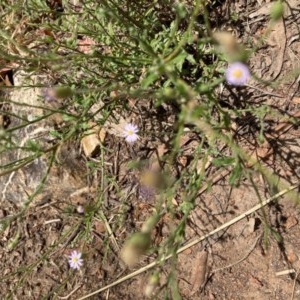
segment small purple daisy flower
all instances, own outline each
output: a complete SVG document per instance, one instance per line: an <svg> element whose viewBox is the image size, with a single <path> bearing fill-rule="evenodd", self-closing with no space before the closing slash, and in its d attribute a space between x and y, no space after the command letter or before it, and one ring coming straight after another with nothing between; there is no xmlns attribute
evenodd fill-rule
<svg viewBox="0 0 300 300"><path fill-rule="evenodd" d="M83 214L84 212L84 207L82 205L78 205L76 210L78 210L76 211L80 214Z"/></svg>
<svg viewBox="0 0 300 300"><path fill-rule="evenodd" d="M81 259L82 253L78 252L79 251L74 250L69 257L69 264L72 269L78 269L82 266L83 262L83 261L82 257Z"/></svg>
<svg viewBox="0 0 300 300"><path fill-rule="evenodd" d="M55 89L51 87L44 87L43 89L42 87L41 94L42 96L46 102L54 102L52 101L56 102L57 100L57 95Z"/></svg>
<svg viewBox="0 0 300 300"><path fill-rule="evenodd" d="M228 66L227 71L226 69L225 75L226 79L229 84L237 86L244 86L250 77L250 72L248 66L240 62L235 62Z"/></svg>
<svg viewBox="0 0 300 300"><path fill-rule="evenodd" d="M137 134L139 131L137 126L129 123L124 126L123 136L124 136L126 141L130 143L136 142L138 140L139 136Z"/></svg>
<svg viewBox="0 0 300 300"><path fill-rule="evenodd" d="M142 185L139 186L138 193L139 197L141 200L145 200L147 201L151 200L155 198L155 194L156 194L155 188L147 186L142 184Z"/></svg>

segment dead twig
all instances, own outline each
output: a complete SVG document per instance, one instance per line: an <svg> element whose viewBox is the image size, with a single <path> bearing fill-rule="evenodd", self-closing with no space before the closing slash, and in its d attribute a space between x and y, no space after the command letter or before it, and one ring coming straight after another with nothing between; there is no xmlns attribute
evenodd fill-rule
<svg viewBox="0 0 300 300"><path fill-rule="evenodd" d="M293 288L292 292L291 299L292 300L294 299L295 289L296 283L300 270L300 269L298 269L295 276L293 284Z"/></svg>
<svg viewBox="0 0 300 300"><path fill-rule="evenodd" d="M286 96L279 94L274 93L267 91L255 86L253 86L249 84L245 85L250 88L258 91L263 93L264 95L268 95L280 98L285 98Z"/></svg>
<svg viewBox="0 0 300 300"><path fill-rule="evenodd" d="M70 292L67 296L61 296L57 295L58 298L61 299L65 299L63 300L68 299L72 296L70 295L74 294L82 285L77 285L79 286L76 286L74 290Z"/></svg>

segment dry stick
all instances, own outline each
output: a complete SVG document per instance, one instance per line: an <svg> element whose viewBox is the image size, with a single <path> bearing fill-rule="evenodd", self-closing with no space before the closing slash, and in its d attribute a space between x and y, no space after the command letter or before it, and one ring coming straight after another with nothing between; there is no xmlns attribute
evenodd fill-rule
<svg viewBox="0 0 300 300"><path fill-rule="evenodd" d="M255 86L249 85L251 84L246 84L246 86L252 89L258 90L259 91L266 95L269 95L280 98L285 98L285 96L283 95L278 94L270 92Z"/></svg>
<svg viewBox="0 0 300 300"><path fill-rule="evenodd" d="M263 201L259 204L250 209L244 213L229 221L207 234L201 237L197 238L193 241L182 247L178 249L177 254L178 254L195 245L222 230L227 228L237 222L250 215L266 205L300 186L300 181L299 183L288 188ZM144 267L129 274L102 288L89 294L78 299L79 300L87 299L92 296L108 289L119 284L140 274L156 266L162 262L167 260L172 257L172 253L170 255L163 257L158 261L155 261L149 264Z"/></svg>
<svg viewBox="0 0 300 300"><path fill-rule="evenodd" d="M76 288L72 291L66 296L59 296L55 293L59 299L65 300L70 298L72 294L73 294L82 286L80 285L76 286L78 287L74 287Z"/></svg>
<svg viewBox="0 0 300 300"><path fill-rule="evenodd" d="M295 288L297 280L300 270L299 268L295 276L293 284L293 288L291 298L291 300L295 299L294 298Z"/></svg>
<svg viewBox="0 0 300 300"><path fill-rule="evenodd" d="M281 276L291 274L297 272L293 269L289 269L281 271L275 273L276 276Z"/></svg>

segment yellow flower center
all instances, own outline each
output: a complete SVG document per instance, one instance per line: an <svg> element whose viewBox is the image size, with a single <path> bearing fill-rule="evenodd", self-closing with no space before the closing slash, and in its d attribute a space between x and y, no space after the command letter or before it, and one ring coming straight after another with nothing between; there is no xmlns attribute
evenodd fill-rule
<svg viewBox="0 0 300 300"><path fill-rule="evenodd" d="M133 130L129 130L127 131L128 135L133 135L134 133L134 131Z"/></svg>
<svg viewBox="0 0 300 300"><path fill-rule="evenodd" d="M239 69L237 69L233 71L232 75L237 79L241 78L243 76L243 72Z"/></svg>

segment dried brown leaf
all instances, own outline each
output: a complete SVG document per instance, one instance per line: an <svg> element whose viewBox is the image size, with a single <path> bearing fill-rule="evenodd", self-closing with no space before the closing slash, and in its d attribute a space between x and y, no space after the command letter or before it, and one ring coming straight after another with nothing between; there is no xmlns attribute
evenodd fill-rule
<svg viewBox="0 0 300 300"><path fill-rule="evenodd" d="M106 130L103 128L102 127L99 131L99 134L98 135L101 143L104 143L106 136Z"/></svg>
<svg viewBox="0 0 300 300"><path fill-rule="evenodd" d="M207 267L208 256L208 252L204 249L196 255L194 266L194 269L192 270L191 281L191 289L190 296L194 295L195 293L203 287L206 281Z"/></svg>
<svg viewBox="0 0 300 300"><path fill-rule="evenodd" d="M298 221L296 217L294 216L289 216L286 221L285 225L286 229L289 229L297 225L298 223Z"/></svg>
<svg viewBox="0 0 300 300"><path fill-rule="evenodd" d="M78 50L86 54L90 54L92 52L94 47L95 47L96 43L93 39L87 37L78 41Z"/></svg>
<svg viewBox="0 0 300 300"><path fill-rule="evenodd" d="M84 136L81 140L81 145L85 155L88 157L92 157L96 156L99 152L100 148L100 130L99 126L96 126L92 123L90 123L90 124L92 128L88 131L86 136Z"/></svg>
<svg viewBox="0 0 300 300"><path fill-rule="evenodd" d="M266 140L261 146L257 148L256 152L258 157L263 158L263 159L268 157L269 156L273 153L273 150L269 142Z"/></svg>
<svg viewBox="0 0 300 300"><path fill-rule="evenodd" d="M292 100L293 103L296 104L300 104L300 97L293 97Z"/></svg>

